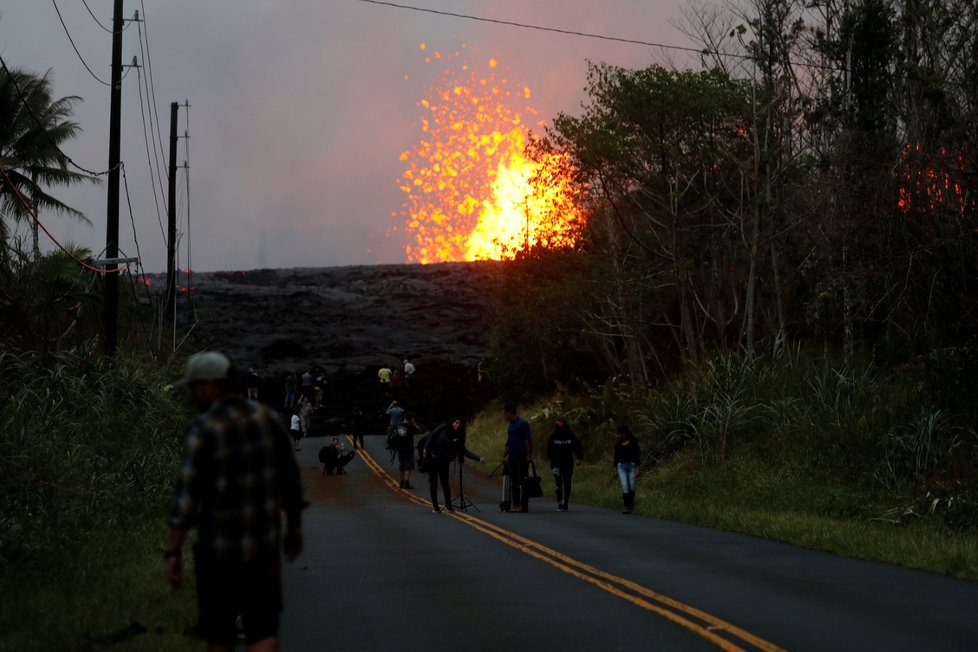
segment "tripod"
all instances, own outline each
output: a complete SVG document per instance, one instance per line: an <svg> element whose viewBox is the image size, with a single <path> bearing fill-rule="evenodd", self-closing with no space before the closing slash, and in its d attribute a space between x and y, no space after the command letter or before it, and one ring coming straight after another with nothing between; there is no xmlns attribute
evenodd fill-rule
<svg viewBox="0 0 978 652"><path fill-rule="evenodd" d="M468 507L472 507L477 511L481 511L475 504L464 495L463 484L463 474L464 464L460 457L455 463L457 468L457 472L459 483L458 495L452 499L452 506L466 512L468 511Z"/></svg>

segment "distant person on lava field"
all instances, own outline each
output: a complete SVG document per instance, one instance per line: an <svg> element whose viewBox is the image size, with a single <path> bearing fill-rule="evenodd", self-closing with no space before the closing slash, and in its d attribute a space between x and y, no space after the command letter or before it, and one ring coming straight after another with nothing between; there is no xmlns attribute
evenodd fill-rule
<svg viewBox="0 0 978 652"><path fill-rule="evenodd" d="M311 369L307 367L301 376L300 382L301 382L300 388L302 396L304 396L310 402L314 400L313 389L313 379Z"/></svg>
<svg viewBox="0 0 978 652"><path fill-rule="evenodd" d="M289 410L296 406L297 393L296 393L298 380L295 371L290 371L286 373L284 384L285 391L284 406L285 410Z"/></svg>
<svg viewBox="0 0 978 652"><path fill-rule="evenodd" d="M391 390L391 380L392 372L390 368L386 366L384 366L379 369L377 374L381 388L381 391L387 395L389 395Z"/></svg>
<svg viewBox="0 0 978 652"><path fill-rule="evenodd" d="M405 358L403 361L404 377L404 381L405 387L411 387L412 382L416 369L415 365Z"/></svg>
<svg viewBox="0 0 978 652"><path fill-rule="evenodd" d="M258 400L258 396L259 376L258 371L254 368L250 368L248 374L246 386L247 390L247 398L250 400Z"/></svg>
<svg viewBox="0 0 978 652"><path fill-rule="evenodd" d="M319 410L322 406L325 388L327 383L324 373L319 372L313 382L313 388L315 400L315 409Z"/></svg>

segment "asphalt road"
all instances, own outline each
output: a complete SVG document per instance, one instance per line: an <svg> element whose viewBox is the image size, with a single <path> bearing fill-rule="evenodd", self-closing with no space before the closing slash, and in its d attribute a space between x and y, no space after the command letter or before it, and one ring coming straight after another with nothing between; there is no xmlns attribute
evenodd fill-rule
<svg viewBox="0 0 978 652"><path fill-rule="evenodd" d="M306 546L304 556L284 569L285 610L282 621L282 650L673 650L974 650L978 649L978 585L921 572L815 552L760 539L571 504L570 510L559 514L551 497L532 500L529 514L499 512L499 482L466 465L465 493L475 504L465 512L431 514L425 477L416 475L414 492L400 490L381 437L368 436L366 456L358 455L343 476L322 476L315 454L327 439L306 439L299 455L310 505L304 520Z"/></svg>

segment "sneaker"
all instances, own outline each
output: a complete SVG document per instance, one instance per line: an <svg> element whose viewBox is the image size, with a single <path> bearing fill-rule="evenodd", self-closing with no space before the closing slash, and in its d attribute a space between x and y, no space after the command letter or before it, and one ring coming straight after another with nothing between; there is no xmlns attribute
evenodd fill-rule
<svg viewBox="0 0 978 652"><path fill-rule="evenodd" d="M563 505L559 505L557 509L558 512L565 512L567 511L567 507Z"/></svg>
<svg viewBox="0 0 978 652"><path fill-rule="evenodd" d="M455 511L456 510L452 507L448 507L445 511L449 513L454 513Z"/></svg>
<svg viewBox="0 0 978 652"><path fill-rule="evenodd" d="M440 513L441 510L437 507L436 507L431 510L432 513Z"/></svg>
<svg viewBox="0 0 978 652"><path fill-rule="evenodd" d="M512 513L522 512L525 510L521 507L517 506L516 507L512 507L509 511Z"/></svg>

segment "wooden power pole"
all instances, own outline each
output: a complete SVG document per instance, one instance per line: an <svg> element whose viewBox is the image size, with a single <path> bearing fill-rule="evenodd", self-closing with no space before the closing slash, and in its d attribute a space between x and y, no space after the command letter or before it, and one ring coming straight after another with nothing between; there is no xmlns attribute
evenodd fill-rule
<svg viewBox="0 0 978 652"><path fill-rule="evenodd" d="M123 13L123 0L114 0L111 74L110 117L106 243L106 258L111 261L118 259L121 138L122 35L124 26ZM105 269L104 326L104 354L109 357L114 357L117 346L118 322L118 262L109 262Z"/></svg>
<svg viewBox="0 0 978 652"><path fill-rule="evenodd" d="M176 291L178 270L176 268L176 173L178 105L175 101L170 104L170 136L168 182L168 207L167 254L167 261L166 294L164 304L164 323L168 323L176 304Z"/></svg>

